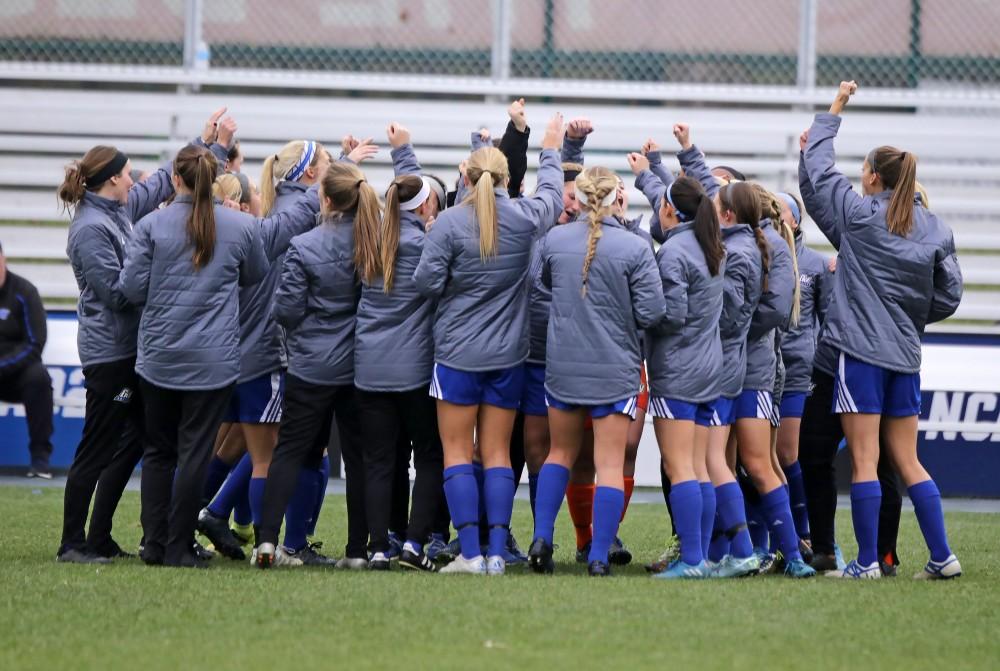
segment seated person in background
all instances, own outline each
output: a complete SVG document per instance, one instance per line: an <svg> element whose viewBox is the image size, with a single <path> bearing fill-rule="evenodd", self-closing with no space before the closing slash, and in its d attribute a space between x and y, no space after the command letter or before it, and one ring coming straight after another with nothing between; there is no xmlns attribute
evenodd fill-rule
<svg viewBox="0 0 1000 671"><path fill-rule="evenodd" d="M26 279L7 270L3 249L0 245L0 401L25 405L30 440L31 466L27 473L28 477L52 478L49 461L52 451L51 436L53 432L53 395L51 379L40 357L47 338L46 314L37 289Z"/></svg>

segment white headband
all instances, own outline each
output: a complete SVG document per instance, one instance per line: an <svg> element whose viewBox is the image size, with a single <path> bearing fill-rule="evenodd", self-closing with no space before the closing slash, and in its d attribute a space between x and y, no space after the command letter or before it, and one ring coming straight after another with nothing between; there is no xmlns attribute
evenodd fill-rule
<svg viewBox="0 0 1000 671"><path fill-rule="evenodd" d="M422 186L419 192L411 199L400 204L400 209L404 211L413 211L419 208L427 199L431 192L431 188L429 181L426 177L421 177L422 181Z"/></svg>
<svg viewBox="0 0 1000 671"><path fill-rule="evenodd" d="M615 189L614 189L605 196L600 203L602 207L610 207L615 201L617 197L617 184ZM585 206L588 202L587 197L584 192L580 189L578 184L579 176L573 181L576 186L576 199L580 204Z"/></svg>

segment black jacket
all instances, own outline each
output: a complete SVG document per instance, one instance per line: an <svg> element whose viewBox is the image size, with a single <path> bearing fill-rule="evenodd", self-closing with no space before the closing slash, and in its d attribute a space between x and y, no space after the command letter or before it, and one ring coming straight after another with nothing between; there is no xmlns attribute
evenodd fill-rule
<svg viewBox="0 0 1000 671"><path fill-rule="evenodd" d="M26 279L7 270L6 280L0 290L0 377L5 377L16 373L29 364L41 361L41 354L47 339L46 314L37 289Z"/></svg>

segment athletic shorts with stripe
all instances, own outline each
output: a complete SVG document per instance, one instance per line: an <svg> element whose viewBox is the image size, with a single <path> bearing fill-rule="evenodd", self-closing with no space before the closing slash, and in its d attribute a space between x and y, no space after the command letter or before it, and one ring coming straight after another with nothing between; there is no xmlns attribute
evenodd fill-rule
<svg viewBox="0 0 1000 671"><path fill-rule="evenodd" d="M285 371L275 371L236 385L223 421L229 423L264 424L281 423L285 386Z"/></svg>
<svg viewBox="0 0 1000 671"><path fill-rule="evenodd" d="M749 390L743 390L735 400L735 416L736 420L751 418L768 420L772 426L777 427L779 423L779 417L773 399L772 392L765 390Z"/></svg>
<svg viewBox="0 0 1000 671"><path fill-rule="evenodd" d="M835 414L846 414L857 413L886 415L893 417L906 417L919 415L921 402L920 383L919 373L899 373L860 361L842 352L839 358L837 373L835 377L833 407L831 411Z"/></svg>

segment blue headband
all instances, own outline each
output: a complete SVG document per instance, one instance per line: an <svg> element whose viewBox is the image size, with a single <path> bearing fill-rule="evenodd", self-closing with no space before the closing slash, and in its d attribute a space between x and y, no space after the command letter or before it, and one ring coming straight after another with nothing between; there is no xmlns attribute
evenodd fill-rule
<svg viewBox="0 0 1000 671"><path fill-rule="evenodd" d="M795 221L800 224L801 222L801 212L796 200L790 195L779 191L776 195L787 203Z"/></svg>
<svg viewBox="0 0 1000 671"><path fill-rule="evenodd" d="M671 193L673 185L677 182L671 182L670 186L668 186L665 192L665 197L667 201L675 210L678 221L688 221L688 216L677 208L672 199Z"/></svg>
<svg viewBox="0 0 1000 671"><path fill-rule="evenodd" d="M285 179L289 181L296 181L300 178L311 163L315 155L316 149L316 143L313 141L306 141L304 147L303 153L298 163L286 174Z"/></svg>

